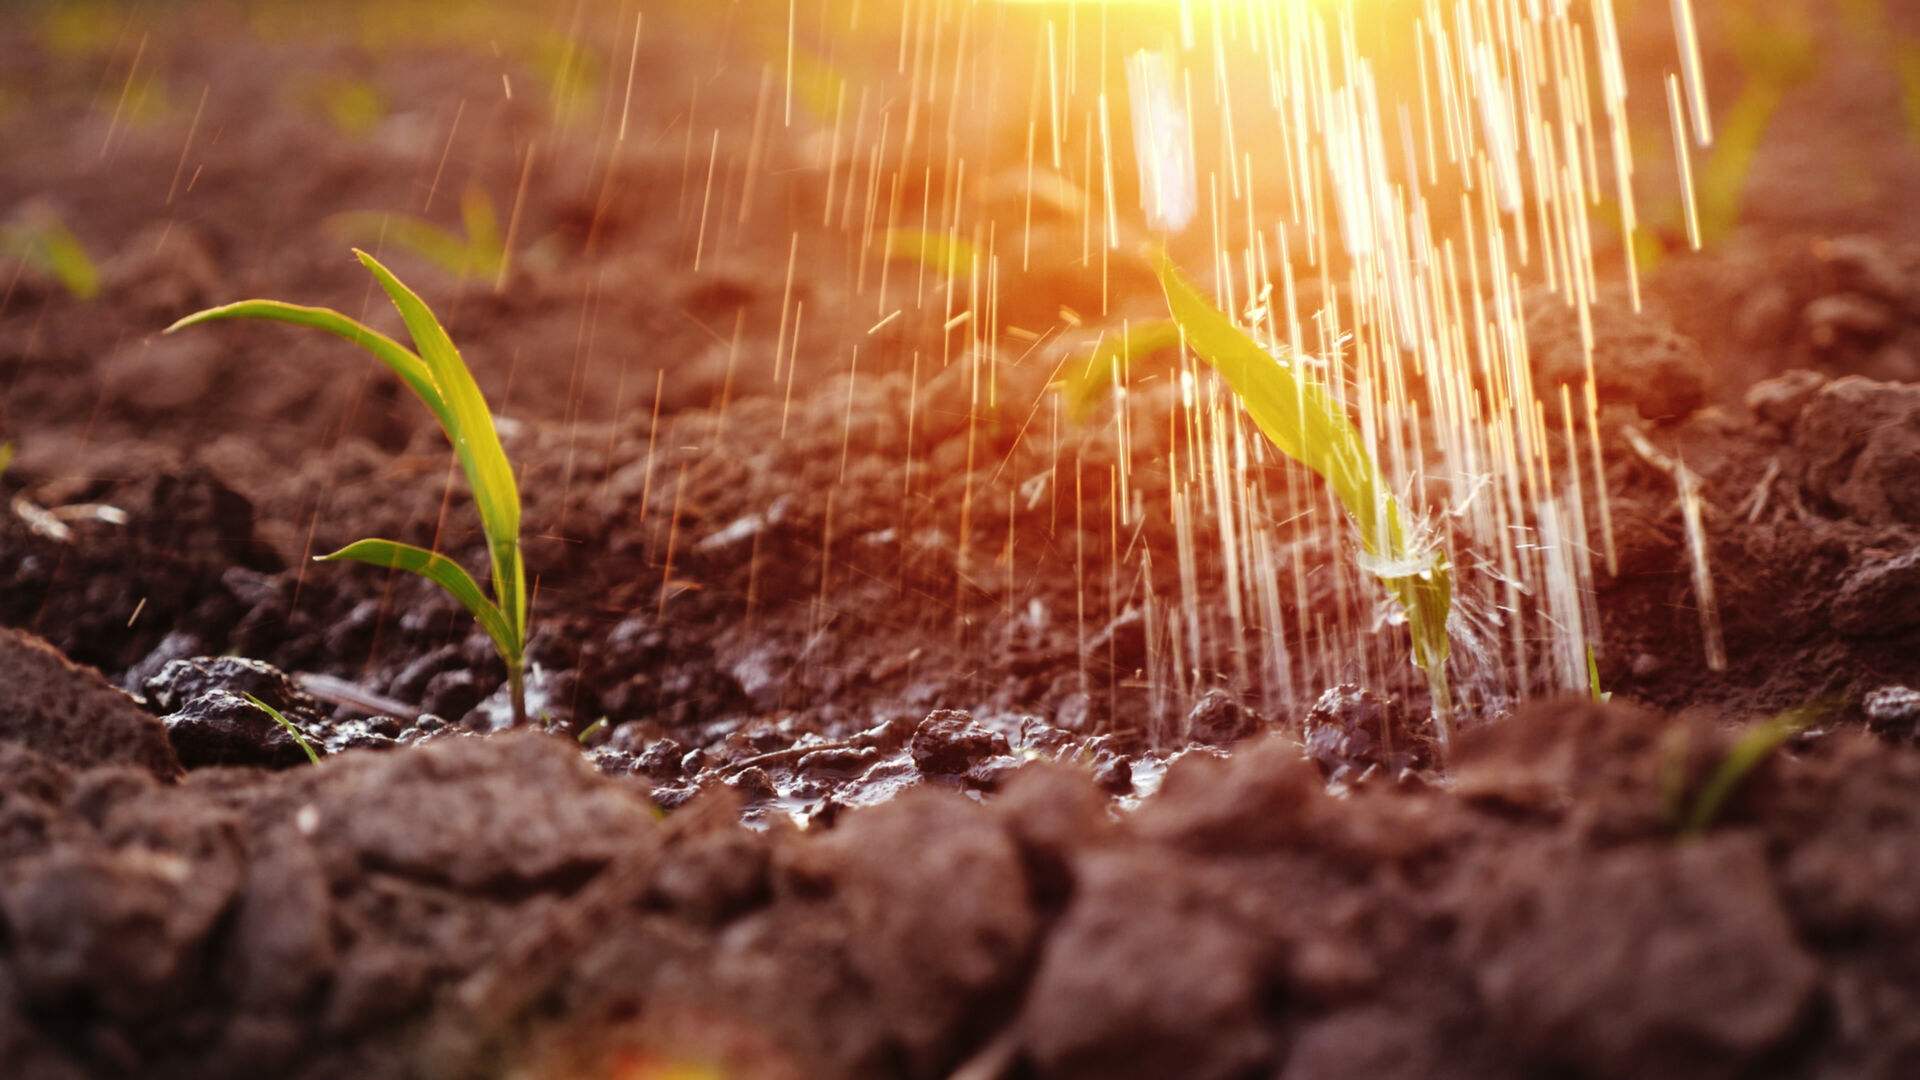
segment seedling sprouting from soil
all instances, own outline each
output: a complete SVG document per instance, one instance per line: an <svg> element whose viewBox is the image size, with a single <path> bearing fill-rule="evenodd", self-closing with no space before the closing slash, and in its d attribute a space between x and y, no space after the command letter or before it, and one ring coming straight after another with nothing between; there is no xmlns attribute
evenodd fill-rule
<svg viewBox="0 0 1920 1080"><path fill-rule="evenodd" d="M369 211L346 212L329 218L328 228L348 242L396 247L430 263L446 273L463 280L471 276L502 282L507 253L493 202L480 188L469 188L462 197L461 206L464 235L418 217Z"/></svg>
<svg viewBox="0 0 1920 1080"><path fill-rule="evenodd" d="M373 257L356 249L355 254L387 292L409 329L418 353L336 311L265 300L248 300L200 312L176 322L167 332L208 321L237 318L260 318L318 328L361 346L392 370L432 411L455 450L478 507L490 557L491 599L459 564L435 552L389 540L362 539L317 561L351 560L418 574L441 586L473 615L506 664L515 724L525 722L524 655L529 605L520 542L521 507L516 482L485 400L458 350L425 303Z"/></svg>
<svg viewBox="0 0 1920 1080"><path fill-rule="evenodd" d="M1769 757L1797 735L1829 717L1837 708L1831 699L1821 699L1785 711L1748 729L1733 743L1691 803L1683 812L1684 795L1678 769L1684 758L1682 745L1669 746L1669 774L1663 795L1666 816L1684 837L1703 834L1715 821L1744 780Z"/></svg>
<svg viewBox="0 0 1920 1080"><path fill-rule="evenodd" d="M37 204L28 208L15 223L0 225L0 256L16 258L33 268L54 278L77 300L86 301L96 296L100 288L100 273L86 250L57 214L43 204Z"/></svg>
<svg viewBox="0 0 1920 1080"><path fill-rule="evenodd" d="M1189 348L1223 376L1259 428L1281 452L1324 478L1358 529L1367 568L1391 594L1405 614L1411 634L1414 664L1427 676L1442 758L1451 744L1451 694L1446 671L1450 647L1446 624L1451 604L1451 569L1444 549L1416 538L1358 431L1329 391L1305 369L1270 352L1210 301L1162 252L1154 258L1173 316Z"/></svg>

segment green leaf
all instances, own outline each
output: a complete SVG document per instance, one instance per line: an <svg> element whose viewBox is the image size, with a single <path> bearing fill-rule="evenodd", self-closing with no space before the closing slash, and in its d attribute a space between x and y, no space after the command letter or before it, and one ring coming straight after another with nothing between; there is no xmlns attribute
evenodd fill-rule
<svg viewBox="0 0 1920 1080"><path fill-rule="evenodd" d="M258 318L321 329L362 347L391 369L429 408L444 427L449 423L447 410L427 365L421 358L389 337L331 309L302 306L267 300L247 300L202 311L182 318L163 332L168 333L206 322L242 318Z"/></svg>
<svg viewBox="0 0 1920 1080"><path fill-rule="evenodd" d="M392 570L403 570L428 579L439 585L463 605L475 618L509 662L519 656L518 641L499 608L484 595L480 587L463 567L442 555L414 546L381 539L363 539L328 555L318 557L316 561L355 561Z"/></svg>
<svg viewBox="0 0 1920 1080"><path fill-rule="evenodd" d="M250 693L242 691L240 696L269 715L275 721L292 737L313 764L319 764L319 757L301 731L288 719L281 712Z"/></svg>
<svg viewBox="0 0 1920 1080"><path fill-rule="evenodd" d="M516 647L527 623L523 565L519 547L521 508L515 477L496 431L488 405L456 347L425 303L372 256L356 249L357 258L373 273L400 312L447 408L442 422L471 485L491 553L495 596L513 631Z"/></svg>
<svg viewBox="0 0 1920 1080"><path fill-rule="evenodd" d="M1180 346L1182 339L1180 324L1173 318L1126 326L1119 333L1104 335L1092 348L1069 357L1066 364L1067 373L1060 382L1071 418L1082 421L1103 390L1113 385L1116 375L1124 378L1132 360Z"/></svg>
<svg viewBox="0 0 1920 1080"><path fill-rule="evenodd" d="M1191 349L1225 378L1261 431L1284 453L1324 478L1358 526L1367 553L1395 562L1405 555L1404 533L1394 503L1359 434L1334 398L1312 374L1288 360L1276 357L1217 308L1162 252L1156 266L1173 315Z"/></svg>

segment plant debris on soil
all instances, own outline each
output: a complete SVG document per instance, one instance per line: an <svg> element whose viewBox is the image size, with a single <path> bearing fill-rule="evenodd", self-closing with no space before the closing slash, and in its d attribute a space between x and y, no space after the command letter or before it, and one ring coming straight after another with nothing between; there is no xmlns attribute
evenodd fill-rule
<svg viewBox="0 0 1920 1080"><path fill-rule="evenodd" d="M0 251L0 657L0 1077L664 1077L788 1078L1901 1077L1920 1075L1920 222L1911 214L1920 149L1854 107L1896 92L1844 52L1779 114L1748 185L1742 230L1645 276L1642 310L1610 283L1592 325L1604 489L1616 565L1594 579L1599 701L1551 696L1472 712L1442 769L1422 680L1406 661L1320 664L1306 696L1223 667L1166 687L1151 597L1225 586L1218 552L1182 568L1176 523L1128 507L1167 501L1179 381L1149 377L1083 425L1061 419L1058 341L1003 356L946 356L941 320L906 316L925 274L902 262L880 303L854 292L855 244L816 222L835 181L815 130L752 135L780 106L768 65L717 66L711 37L648 13L630 63L658 93L630 95L630 141L564 118L566 74L535 47L371 42L206 3L89 46L80 4L0 13L0 221L62 221L99 262L96 296ZM327 306L393 329L335 231L373 206L453 221L466 191L491 192L507 234L485 280L400 251L486 388L524 500L529 724L516 724L501 656L453 598L413 576L309 562L363 536L386 536L483 567L488 541L444 440L394 377L325 336L256 325L156 336L184 313L253 295ZM1024 327L1157 295L1149 270L1115 264L1109 281L1039 249L1002 316ZM1579 320L1544 293L1524 313L1539 386L1585 377ZM1817 706L1695 823L1688 818L1749 725ZM1679 471L1696 478L1721 664L1704 626ZM1286 619L1353 610L1337 573L1286 581ZM728 220L708 223L697 175L754 139L760 173L722 176ZM1867 195L1847 203L1803 173L1816 156L1858 163ZM1310 564L1333 561L1342 538L1323 528L1290 533ZM1325 492L1275 483L1272 518L1303 515ZM1238 615L1203 606L1194 633L1230 643Z"/></svg>

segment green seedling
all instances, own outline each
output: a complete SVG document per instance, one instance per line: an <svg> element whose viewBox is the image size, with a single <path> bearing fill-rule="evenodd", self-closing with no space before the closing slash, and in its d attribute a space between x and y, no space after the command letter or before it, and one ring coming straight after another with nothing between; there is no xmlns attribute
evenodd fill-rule
<svg viewBox="0 0 1920 1080"><path fill-rule="evenodd" d="M88 301L99 294L101 283L100 272L84 247L55 212L41 204L27 209L14 224L0 225L0 254L19 259L27 265L54 278L77 300Z"/></svg>
<svg viewBox="0 0 1920 1080"><path fill-rule="evenodd" d="M1737 4L1728 9L1728 38L1746 77L1737 96L1717 124L1713 144L1696 171L1696 202L1701 245L1709 247L1727 238L1739 222L1747 181L1764 137L1788 91L1810 78L1816 70L1818 44L1804 14L1797 5L1780 12L1759 12Z"/></svg>
<svg viewBox="0 0 1920 1080"><path fill-rule="evenodd" d="M597 55L573 39L549 32L540 36L533 51L531 66L546 84L553 121L556 127L563 128L588 115L598 98L604 78Z"/></svg>
<svg viewBox="0 0 1920 1080"><path fill-rule="evenodd" d="M1694 207L1700 247L1713 247L1729 237L1740 221L1749 176L1766 133L1788 93L1816 73L1819 47L1803 7L1796 3L1763 6L1731 5L1726 9L1727 37L1744 75L1739 91L1715 125L1713 142L1692 166ZM1676 249L1675 242L1686 245L1686 213L1678 198L1652 207L1631 236L1631 258L1641 272L1652 272ZM1623 226L1620 202L1609 196L1598 201L1592 215L1605 228L1616 232ZM1645 132L1635 140L1635 157L1652 159L1663 136Z"/></svg>
<svg viewBox="0 0 1920 1080"><path fill-rule="evenodd" d="M1593 645L1589 644L1586 648L1586 657L1591 696L1596 704L1604 704L1610 701L1611 693L1602 690L1596 655Z"/></svg>
<svg viewBox="0 0 1920 1080"><path fill-rule="evenodd" d="M1428 680L1441 755L1446 757L1452 740L1452 700L1445 667L1451 648L1446 625L1451 604L1451 573L1445 550L1434 544L1418 542L1352 422L1327 389L1302 366L1275 355L1237 325L1178 270L1163 250L1156 257L1156 269L1186 346L1223 376L1261 431L1282 453L1322 476L1357 527L1366 557L1362 562L1396 600L1405 615L1411 633L1413 660Z"/></svg>
<svg viewBox="0 0 1920 1080"><path fill-rule="evenodd" d="M306 754L312 764L319 764L319 756L298 728L286 717L281 712L250 693L242 692L240 696L263 711L286 731Z"/></svg>
<svg viewBox="0 0 1920 1080"><path fill-rule="evenodd" d="M1668 820L1674 822L1682 836L1700 836L1714 823L1746 778L1774 753L1800 733L1831 716L1837 710L1834 701L1823 699L1785 711L1748 729L1732 745L1694 799L1690 807L1682 811L1682 781L1679 775L1685 746L1671 743L1668 748L1668 773L1663 800Z"/></svg>
<svg viewBox="0 0 1920 1080"><path fill-rule="evenodd" d="M525 722L524 652L528 620L528 598L520 540L521 504L513 471L502 447L488 406L458 350L425 303L369 254L354 251L393 301L412 337L418 353L336 311L265 300L248 300L200 312L176 322L167 332L214 320L255 317L321 329L360 346L393 371L432 411L455 450L478 508L490 558L491 599L459 564L435 552L389 540L361 540L316 561L350 560L417 574L441 586L473 615L507 666L514 722Z"/></svg>
<svg viewBox="0 0 1920 1080"><path fill-rule="evenodd" d="M349 243L394 247L424 260L461 281L473 276L503 281L507 253L492 200L479 188L469 188L460 200L464 234L418 217L374 212L351 212L333 215L326 224L333 233Z"/></svg>

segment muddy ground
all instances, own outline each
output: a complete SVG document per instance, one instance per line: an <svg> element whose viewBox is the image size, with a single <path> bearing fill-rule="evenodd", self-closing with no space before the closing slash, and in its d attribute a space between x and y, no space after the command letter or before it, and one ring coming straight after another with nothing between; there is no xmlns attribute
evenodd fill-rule
<svg viewBox="0 0 1920 1080"><path fill-rule="evenodd" d="M102 291L84 302L27 263L0 262L0 426L18 450L0 485L0 817L0 1059L8 1076L646 1076L697 1063L730 1077L1910 1076L1920 1067L1920 787L1920 232L1905 208L1915 169L1892 76L1823 22L1832 61L1784 107L1754 171L1742 230L1652 272L1642 315L1611 293L1597 357L1619 573L1598 578L1599 678L1614 702L1539 701L1473 721L1449 774L1434 770L1410 668L1360 687L1329 678L1293 710L1217 671L1168 702L1143 677L1151 641L1109 569L1144 548L1167 596L1177 591L1174 527L1152 517L1116 552L1112 417L1059 425L1044 349L995 363L996 400L979 405L935 315L874 322L925 286L899 272L878 300L845 287L858 263L843 233L799 227L828 184L806 130L768 140L757 188L723 174L726 223L702 235L696 110L744 141L768 91L695 21L644 37L634 67L674 93L640 94L625 143L603 121L563 115L565 62L462 22L396 42L327 22L201 5L163 26L114 9L89 24L30 8L0 20L0 213L20 221L50 206L98 259ZM521 240L501 290L393 256L445 318L497 409L526 503L537 731L505 731L499 660L453 602L419 581L307 560L365 535L391 536L480 564L484 541L439 432L398 383L333 340L266 325L155 334L196 307L254 295L333 305L391 328L330 216L371 209L451 221L467 188L489 191ZM1761 764L1701 836L1675 837L1744 724L1812 704L1819 721ZM1699 474L1727 666L1708 665L1674 479L1634 448L1628 429ZM1101 291L1062 261L1025 279L1008 323L1100 309ZM1138 392L1131 486L1151 502L1172 483L1154 457L1171 397ZM1542 379L1580 365L1572 322L1548 299L1528 320ZM327 116L322 76L375 86L386 103L370 131ZM326 756L319 767L240 690L278 706ZM1813 159L1842 163L1854 198L1806 179ZM1113 309L1154 296L1122 269ZM805 317L788 324L788 259Z"/></svg>

